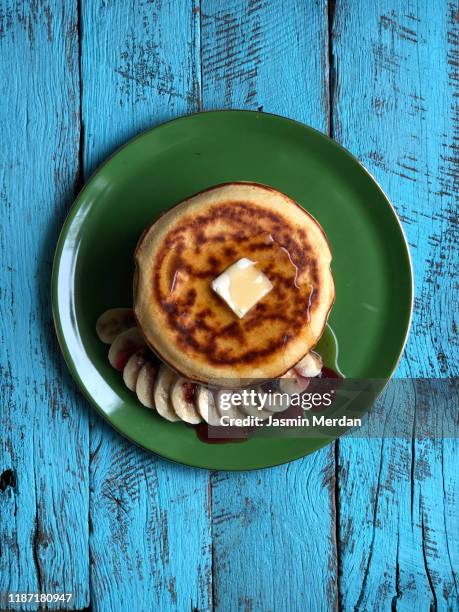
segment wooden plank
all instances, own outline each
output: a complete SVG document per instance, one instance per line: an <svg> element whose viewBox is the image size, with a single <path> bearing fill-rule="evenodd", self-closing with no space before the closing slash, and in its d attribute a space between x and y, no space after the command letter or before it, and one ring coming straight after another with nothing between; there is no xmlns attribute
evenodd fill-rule
<svg viewBox="0 0 459 612"><path fill-rule="evenodd" d="M322 610L335 608L337 592L336 573L334 486L334 448L330 446L309 457L275 469L241 474L216 474L212 479L213 571L215 606L222 610ZM325 1L304 3L300 0L285 0L281 3L264 3L258 0L242 1L203 0L201 6L203 108L243 108L283 114L310 124L325 132L328 126L327 37L327 11Z"/></svg>
<svg viewBox="0 0 459 612"><path fill-rule="evenodd" d="M74 194L78 173L79 120L78 115L79 95L77 19L76 2L70 0L27 3L10 0L0 2L0 81L1 85L0 126L2 145L0 152L0 247L2 264L0 282L0 546L0 591L75 592L75 597L68 608L84 608L89 602L88 553L88 420L85 404L81 401L61 359L55 336L50 305L50 278L53 253L59 231ZM27 609L37 609L32 603Z"/></svg>
<svg viewBox="0 0 459 612"><path fill-rule="evenodd" d="M211 605L211 546L208 507L208 472L175 466L138 449L115 433L95 415L91 415L91 460L90 467L91 489L91 599L93 610L162 610L209 609ZM145 128L198 108L199 74L197 70L195 40L198 18L191 4L170 2L148 3L139 0L130 3L84 2L82 9L82 50L84 149L85 176L116 147Z"/></svg>
<svg viewBox="0 0 459 612"><path fill-rule="evenodd" d="M128 606L128 601L137 610L206 610L211 608L211 551L208 491L208 473L173 464L141 450L120 437L95 417L92 421L91 436L91 597L93 610L118 610Z"/></svg>
<svg viewBox="0 0 459 612"><path fill-rule="evenodd" d="M84 122L84 166L86 177L113 151L135 135L155 125L182 115L199 110L200 102L199 37L199 16L195 2L179 7L171 1L160 3L144 2L136 0L128 5L122 2L108 3L103 0L94 1L82 0L82 64L84 77L82 102Z"/></svg>
<svg viewBox="0 0 459 612"><path fill-rule="evenodd" d="M401 377L444 377L457 375L457 328L455 319L457 308L457 216L458 171L457 160L458 119L457 94L458 66L458 35L457 6L452 2L382 0L376 4L362 0L342 0L336 4L333 27L333 55L336 74L333 115L334 136L362 160L390 196L402 220L412 252L416 291L413 325L406 351L397 373ZM459 530L459 510L457 465L459 453L458 440L390 440L342 440L339 444L340 564L341 577L340 600L344 609L458 609Z"/></svg>

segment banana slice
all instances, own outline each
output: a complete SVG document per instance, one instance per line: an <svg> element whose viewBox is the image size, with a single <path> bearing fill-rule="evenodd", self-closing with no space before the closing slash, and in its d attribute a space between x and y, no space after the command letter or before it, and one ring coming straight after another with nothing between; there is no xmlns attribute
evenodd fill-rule
<svg viewBox="0 0 459 612"><path fill-rule="evenodd" d="M212 426L220 426L220 416L216 406L214 396L211 390L201 385L199 385L196 392L196 406L199 413L203 420Z"/></svg>
<svg viewBox="0 0 459 612"><path fill-rule="evenodd" d="M142 348L146 347L145 341L138 327L133 327L119 334L115 339L109 350L108 357L110 364L117 370L122 371L130 357L137 351Z"/></svg>
<svg viewBox="0 0 459 612"><path fill-rule="evenodd" d="M144 347L135 352L128 360L123 370L123 379L125 384L131 391L135 391L138 376L141 369L144 365L148 359L147 355L147 351Z"/></svg>
<svg viewBox="0 0 459 612"><path fill-rule="evenodd" d="M96 323L96 333L101 341L107 344L111 344L117 336L128 329L136 326L136 321L133 309L129 308L114 308L106 311L99 317Z"/></svg>
<svg viewBox="0 0 459 612"><path fill-rule="evenodd" d="M192 424L197 424L203 420L195 408L194 401L194 397L196 389L196 385L184 378L179 377L172 386L170 396L173 409L178 417L185 422Z"/></svg>
<svg viewBox="0 0 459 612"><path fill-rule="evenodd" d="M162 364L157 377L154 390L154 401L157 412L164 418L169 421L174 422L180 420L176 413L175 413L171 402L170 393L172 386L178 377L176 373L164 364Z"/></svg>
<svg viewBox="0 0 459 612"><path fill-rule="evenodd" d="M155 365L147 361L140 370L137 378L136 387L136 393L139 400L146 408L155 409L154 394L154 390L157 373L157 369Z"/></svg>
<svg viewBox="0 0 459 612"><path fill-rule="evenodd" d="M312 378L318 376L321 372L323 365L322 357L313 351L311 351L299 362L295 365L293 369L301 376L307 378Z"/></svg>
<svg viewBox="0 0 459 612"><path fill-rule="evenodd" d="M279 379L279 389L281 393L286 393L290 395L299 394L305 391L309 385L310 379L302 377L293 367Z"/></svg>

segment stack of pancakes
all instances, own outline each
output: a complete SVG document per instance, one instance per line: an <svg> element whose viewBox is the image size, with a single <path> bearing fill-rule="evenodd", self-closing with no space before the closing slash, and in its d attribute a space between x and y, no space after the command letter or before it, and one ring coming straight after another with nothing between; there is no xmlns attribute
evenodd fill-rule
<svg viewBox="0 0 459 612"><path fill-rule="evenodd" d="M322 335L334 298L334 284L330 269L331 253L324 232L315 219L289 197L269 187L253 183L238 182L216 186L187 199L161 216L141 237L135 253L134 308L136 318L148 345L167 364L184 377L193 381L239 387L241 381L280 377L302 359L316 344ZM272 284L272 290L255 304L244 317L239 318L212 288L212 281L241 258L249 258L263 272Z"/></svg>

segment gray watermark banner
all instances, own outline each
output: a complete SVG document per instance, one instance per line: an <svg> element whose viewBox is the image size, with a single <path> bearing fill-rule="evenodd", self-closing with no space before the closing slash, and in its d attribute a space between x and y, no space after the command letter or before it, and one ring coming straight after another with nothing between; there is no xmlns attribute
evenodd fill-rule
<svg viewBox="0 0 459 612"><path fill-rule="evenodd" d="M333 439L342 435L354 438L459 438L459 378L423 379L394 378L389 381L380 379L317 378L310 381L305 389L286 388L285 384L279 386L279 381L252 381L246 387L239 381L227 389L210 389L217 416L207 428L208 438L239 439L258 437L312 438Z"/></svg>

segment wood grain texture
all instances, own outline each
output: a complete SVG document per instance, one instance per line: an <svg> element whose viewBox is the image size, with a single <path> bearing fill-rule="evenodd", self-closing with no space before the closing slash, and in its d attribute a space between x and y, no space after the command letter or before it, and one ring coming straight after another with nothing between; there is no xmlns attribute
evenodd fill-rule
<svg viewBox="0 0 459 612"><path fill-rule="evenodd" d="M76 2L51 1L47 2L0 2L0 77L2 100L0 107L0 128L2 143L0 151L0 257L1 261L0 288L0 591L75 592L75 597L69 608L84 608L88 603L88 418L85 404L81 401L61 359L54 332L50 303L50 278L53 253L59 230L74 194L78 172L79 121L78 116L78 51Z"/></svg>
<svg viewBox="0 0 459 612"><path fill-rule="evenodd" d="M135 135L167 120L199 110L200 95L199 47L197 43L199 36L199 16L193 1L182 6L170 1L153 2L146 0L135 0L131 3L82 0L81 19L83 85L82 110L84 121L84 148L85 176L89 175L108 155Z"/></svg>
<svg viewBox="0 0 459 612"><path fill-rule="evenodd" d="M133 609L137 611L207 609L211 608L211 546L207 472L176 466L140 450L114 432L96 416L92 414L90 439L91 527L90 543L91 565L91 603L94 611ZM199 83L194 42L198 16L190 3L158 2L88 2L83 3L81 16L82 48L84 151L84 168L86 176L115 148L142 130L168 119L198 109Z"/></svg>
<svg viewBox="0 0 459 612"><path fill-rule="evenodd" d="M396 375L418 377L445 377L458 375L457 303L457 269L458 259L457 206L458 182L457 149L458 127L457 85L458 73L458 36L457 7L451 2L410 2L387 0L376 3L342 0L336 3L332 33L335 76L333 115L334 136L360 158L388 193L402 220L412 252L415 281L415 299L413 325L407 348ZM457 469L459 450L458 440L344 440L339 441L340 573L340 601L344 609L458 609L459 533L458 480ZM413 409L413 434L417 432L416 413L411 402L406 409Z"/></svg>
<svg viewBox="0 0 459 612"><path fill-rule="evenodd" d="M244 474L215 474L212 478L212 512L214 604L218 610L326 610L335 608L337 598L334 490L334 448L330 446L309 457L278 468ZM328 126L327 13L325 2L307 2L290 0L279 3L203 0L201 4L201 21L203 108L243 108L287 115L326 131Z"/></svg>
<svg viewBox="0 0 459 612"><path fill-rule="evenodd" d="M91 431L91 596L93 610L115 611L131 607L140 611L161 610L206 610L211 608L211 550L208 493L208 473L172 464L139 449L117 435L108 426L93 420Z"/></svg>

